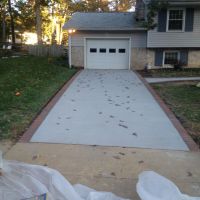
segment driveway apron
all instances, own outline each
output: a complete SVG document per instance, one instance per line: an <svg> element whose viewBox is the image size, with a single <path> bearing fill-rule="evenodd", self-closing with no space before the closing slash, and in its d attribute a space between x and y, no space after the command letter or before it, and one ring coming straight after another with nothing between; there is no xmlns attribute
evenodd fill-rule
<svg viewBox="0 0 200 200"><path fill-rule="evenodd" d="M72 83L50 112L32 137L31 142L57 143L72 144L97 145L108 146L135 147L161 149L188 150L187 146L167 116L153 97L135 73L129 70L83 70L77 78Z"/></svg>

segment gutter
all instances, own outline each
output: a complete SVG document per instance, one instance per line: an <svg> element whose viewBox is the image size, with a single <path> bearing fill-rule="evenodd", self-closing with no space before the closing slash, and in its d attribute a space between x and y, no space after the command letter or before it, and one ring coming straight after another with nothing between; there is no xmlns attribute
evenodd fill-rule
<svg viewBox="0 0 200 200"><path fill-rule="evenodd" d="M172 2L168 1L169 5L176 6L200 6L200 2L186 2L188 1L182 2ZM146 2L148 1L143 0L144 4L147 5L151 2L150 1Z"/></svg>
<svg viewBox="0 0 200 200"><path fill-rule="evenodd" d="M74 28L78 31L147 31L147 29L142 27L140 28L136 28L132 29L132 28L121 29L117 29L113 28L114 29L110 28L109 29L103 28L91 28L93 27L89 28L80 28L72 27ZM67 27L63 27L64 30L72 29L73 28Z"/></svg>

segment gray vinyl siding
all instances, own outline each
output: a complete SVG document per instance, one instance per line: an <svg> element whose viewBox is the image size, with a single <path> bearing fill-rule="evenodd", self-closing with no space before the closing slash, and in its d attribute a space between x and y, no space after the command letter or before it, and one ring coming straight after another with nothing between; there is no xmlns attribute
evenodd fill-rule
<svg viewBox="0 0 200 200"><path fill-rule="evenodd" d="M194 21L193 32L159 32L158 33L157 28L154 30L148 31L148 36L147 47L151 48L160 47L200 47L200 8L194 10Z"/></svg>
<svg viewBox="0 0 200 200"><path fill-rule="evenodd" d="M89 33L77 33L72 36L71 41L71 45L75 47L83 47L84 45L84 38L96 37L99 38L113 38L111 37L120 38L127 37L131 38L131 48L146 48L147 46L147 34L145 32L141 32L125 33L113 34L115 33L91 33L87 32Z"/></svg>

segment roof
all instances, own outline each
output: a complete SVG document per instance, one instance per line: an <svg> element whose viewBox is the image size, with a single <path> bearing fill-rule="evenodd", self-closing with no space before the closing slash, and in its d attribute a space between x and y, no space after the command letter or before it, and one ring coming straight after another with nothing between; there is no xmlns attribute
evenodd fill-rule
<svg viewBox="0 0 200 200"><path fill-rule="evenodd" d="M175 5L200 5L200 1L198 0L160 0L163 1L167 2L166 1L170 3L168 4ZM147 4L152 0L143 0L145 4Z"/></svg>
<svg viewBox="0 0 200 200"><path fill-rule="evenodd" d="M73 14L71 19L66 23L65 23L63 28L66 29L73 29L71 28L78 30L111 30L109 31L116 30L145 30L144 28L139 26L135 20L134 13L132 12L93 12L89 13L83 12L77 12Z"/></svg>

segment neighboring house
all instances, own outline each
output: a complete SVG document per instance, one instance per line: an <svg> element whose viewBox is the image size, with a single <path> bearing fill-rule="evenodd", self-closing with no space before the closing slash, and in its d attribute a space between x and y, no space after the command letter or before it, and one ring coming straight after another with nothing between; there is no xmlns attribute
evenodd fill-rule
<svg viewBox="0 0 200 200"><path fill-rule="evenodd" d="M18 44L36 44L37 42L37 35L36 33L28 32L21 33L17 30L15 30L15 43ZM10 34L9 37L7 41L7 42L12 43L12 37Z"/></svg>
<svg viewBox="0 0 200 200"><path fill-rule="evenodd" d="M78 67L102 69L126 69L130 68L135 69L143 69L147 66L151 68L169 67L176 60L178 60L190 67L200 67L200 0L168 0L170 6L168 9L164 9L159 12L155 20L158 26L153 30L148 31L143 27L141 25L141 21L146 20L148 11L147 7L150 0L136 0L136 13L119 13L115 12L107 13L75 13L69 21L63 27L69 31L69 64Z"/></svg>

